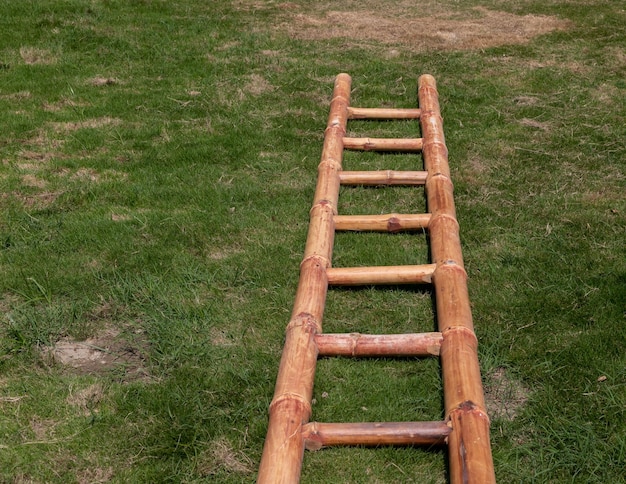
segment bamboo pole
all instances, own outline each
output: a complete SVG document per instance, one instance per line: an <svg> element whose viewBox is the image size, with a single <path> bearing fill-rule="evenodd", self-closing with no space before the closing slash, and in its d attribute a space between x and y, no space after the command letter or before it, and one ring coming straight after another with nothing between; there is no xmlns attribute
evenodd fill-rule
<svg viewBox="0 0 626 484"><path fill-rule="evenodd" d="M370 151L392 151L419 152L422 148L422 139L420 138L395 139L383 138L360 138L346 137L343 139L344 147L348 149Z"/></svg>
<svg viewBox="0 0 626 484"><path fill-rule="evenodd" d="M395 356L402 357L439 356L442 336L438 331L429 333L417 333L386 335L368 335L356 333L344 334L316 334L315 339L319 352L319 356L379 357L388 357Z"/></svg>
<svg viewBox="0 0 626 484"><path fill-rule="evenodd" d="M445 422L382 422L360 423L327 423L311 422L304 426L303 433L307 450L318 450L323 447L345 445L363 445L367 446L388 445L438 445L444 443L451 430Z"/></svg>
<svg viewBox="0 0 626 484"><path fill-rule="evenodd" d="M427 172L423 171L406 171L383 170L379 171L343 171L339 174L341 185L365 185L369 186L384 185L400 185L415 186L424 185L427 177Z"/></svg>
<svg viewBox="0 0 626 484"><path fill-rule="evenodd" d="M350 231L372 231L396 233L401 231L425 229L428 225L430 218L430 214L387 214L385 215L336 215L334 218L335 226L335 230Z"/></svg>
<svg viewBox="0 0 626 484"><path fill-rule="evenodd" d="M433 274L436 267L435 264L426 264L424 265L390 266L356 267L332 268L327 269L328 282L330 285L345 286L372 285L418 284L425 284L430 283Z"/></svg>
<svg viewBox="0 0 626 484"><path fill-rule="evenodd" d="M411 109L388 108L370 108L348 107L348 113L349 119L419 119L421 113L420 109L410 108Z"/></svg>
<svg viewBox="0 0 626 484"><path fill-rule="evenodd" d="M340 184L338 173L341 169L343 146L348 114L351 80L347 74L340 74L335 81L321 159L318 169L318 179L313 206L310 213L310 222L304 256L300 269L300 277L292 314L287 330L274 396L269 409L269 423L257 480L259 484L294 483L299 481L304 449L304 440L301 434L302 426L310 419L313 382L318 353L314 338L316 333L322 332L322 319L328 285L326 271L331 264L334 235L334 221Z"/></svg>
<svg viewBox="0 0 626 484"><path fill-rule="evenodd" d="M466 280L467 276L463 264L458 224L456 218L452 185L435 80L432 76L424 75L419 78L418 96L421 112L420 121L424 143L422 151L427 172L426 191L429 211L432 215L429 225L432 261L436 266L433 276L439 330L442 334L441 357L443 378L445 413L452 430L448 437L450 477L452 483L496 483L491 453L489 434L489 419L486 412L477 353L477 343L474 331Z"/></svg>

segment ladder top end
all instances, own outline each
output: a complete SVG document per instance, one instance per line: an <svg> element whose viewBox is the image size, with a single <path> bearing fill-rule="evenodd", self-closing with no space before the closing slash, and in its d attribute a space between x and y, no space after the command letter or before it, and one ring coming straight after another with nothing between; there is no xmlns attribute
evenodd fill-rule
<svg viewBox="0 0 626 484"><path fill-rule="evenodd" d="M427 87L431 87L435 89L436 89L436 83L435 79L432 75L428 74L423 74L425 75L421 75L418 79L418 88Z"/></svg>
<svg viewBox="0 0 626 484"><path fill-rule="evenodd" d="M349 74L345 73L341 73L336 76L336 82L343 81L351 82L351 77Z"/></svg>

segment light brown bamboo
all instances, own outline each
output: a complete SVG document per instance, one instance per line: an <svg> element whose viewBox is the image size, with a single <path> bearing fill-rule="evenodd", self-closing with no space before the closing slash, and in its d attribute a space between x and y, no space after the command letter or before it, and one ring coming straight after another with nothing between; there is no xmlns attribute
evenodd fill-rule
<svg viewBox="0 0 626 484"><path fill-rule="evenodd" d="M419 333L384 335L369 335L356 333L344 334L330 334L326 333L314 335L320 356L381 357L396 356L400 357L421 356L439 356L442 337L441 333L437 332Z"/></svg>
<svg viewBox="0 0 626 484"><path fill-rule="evenodd" d="M349 119L418 119L420 116L420 109L411 108L407 109L391 108L370 108L348 107L348 113Z"/></svg>
<svg viewBox="0 0 626 484"><path fill-rule="evenodd" d="M443 337L441 349L445 412L452 429L448 438L451 483L496 483L489 437L489 419L486 413L477 352L477 344L474 332L466 280L467 276L463 264L458 226L453 197L453 191L435 80L432 76L424 75L419 78L418 96L421 112L420 121L423 139L423 158L428 175L426 186L428 207L432 217L429 224L432 262L437 266L433 274L438 325Z"/></svg>
<svg viewBox="0 0 626 484"><path fill-rule="evenodd" d="M422 139L420 138L401 139L377 138L360 138L344 137L343 142L346 149L370 151L394 151L417 152L421 151L422 147Z"/></svg>
<svg viewBox="0 0 626 484"><path fill-rule="evenodd" d="M335 230L350 231L372 231L396 233L401 231L418 230L426 228L430 219L430 214L387 214L385 215L336 215L334 218L335 226Z"/></svg>
<svg viewBox="0 0 626 484"><path fill-rule="evenodd" d="M423 265L391 266L356 267L334 268L329 268L327 272L328 281L329 285L344 286L373 285L416 284L425 284L430 283L433 274L436 267L435 264L427 264Z"/></svg>
<svg viewBox="0 0 626 484"><path fill-rule="evenodd" d="M351 78L346 74L339 74L335 82L320 164L318 168L318 179L313 206L310 213L310 221L304 257L300 269L300 277L291 319L287 327L287 332L273 399L269 409L269 423L257 480L260 484L294 483L299 481L304 449L304 441L301 434L303 424L307 423L310 417L313 382L318 353L314 338L315 334L322 331L322 320L328 286L326 272L331 263L334 232L334 221L340 184L338 174L341 168L350 92Z"/></svg>
<svg viewBox="0 0 626 484"><path fill-rule="evenodd" d="M426 180L427 175L427 171L403 171L385 170L383 171L343 171L339 173L340 181L342 185L364 185L368 186L385 185L398 185L415 186L424 185Z"/></svg>
<svg viewBox="0 0 626 484"><path fill-rule="evenodd" d="M311 422L303 427L303 435L305 439L305 445L308 450L318 450L326 446L359 445L371 446L384 445L434 445L443 444L451 429L445 422L383 422L361 423L327 423Z"/></svg>

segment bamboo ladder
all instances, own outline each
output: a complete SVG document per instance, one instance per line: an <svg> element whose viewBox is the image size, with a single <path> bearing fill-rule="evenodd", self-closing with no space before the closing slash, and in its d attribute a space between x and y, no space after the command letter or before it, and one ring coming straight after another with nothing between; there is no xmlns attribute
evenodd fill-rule
<svg viewBox="0 0 626 484"><path fill-rule="evenodd" d="M419 109L379 109L350 107L351 77L340 73L335 81L308 233L292 315L288 326L273 399L269 409L269 424L258 476L258 484L299 482L304 450L336 445L448 445L450 483L495 483L489 436L489 420L486 412L477 353L477 340L474 332L453 197L453 191L435 81L431 75L420 76L418 83ZM442 368L445 414L444 420L435 422L310 423L313 385L318 356L340 356L360 357L419 356L439 356ZM326 334L321 329L328 285L424 284L434 285L438 332L394 335ZM424 265L346 268L332 268L331 263L335 230L392 231L428 229L432 263ZM427 214L364 216L338 215L336 209L340 185L392 185L425 186L428 210ZM426 171L342 171L343 149L421 152ZM423 138L407 139L378 139L345 137L348 119L419 119Z"/></svg>

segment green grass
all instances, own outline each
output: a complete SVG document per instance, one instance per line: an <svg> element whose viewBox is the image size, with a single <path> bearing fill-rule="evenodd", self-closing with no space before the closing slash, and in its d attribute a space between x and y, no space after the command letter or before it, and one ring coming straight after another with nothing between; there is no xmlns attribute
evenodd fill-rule
<svg viewBox="0 0 626 484"><path fill-rule="evenodd" d="M483 18L477 2L426 2L425 8L383 1L330 4L254 2L59 0L0 3L0 482L254 482L284 336L295 293L334 75L345 70L353 76L353 105L415 107L415 86L418 75L431 72L438 82L484 381L492 411L492 444L498 482L621 482L626 461L626 244L626 126L626 17L620 2L480 2L488 10L518 15L551 16L568 21L567 27L517 44L503 40L469 50L411 45L399 23L395 44L372 40L364 28L352 38L289 35L289 26L308 16L326 22L325 11L386 12L387 17L418 18L431 8L456 20ZM441 419L440 377L437 361L376 359L363 362L321 359L314 388L314 418L324 421ZM446 460L441 449L330 449L305 455L302 482L445 482ZM404 288L331 291L324 321L326 331L396 332L433 330L431 293ZM335 265L421 263L428 259L426 235L337 234ZM44 349L60 342L100 337L108 331L114 344L135 356L105 370L72 369L46 356ZM340 196L341 213L419 212L424 209L423 193L393 188L345 189ZM414 157L346 153L347 169L413 168ZM413 133L412 123L362 123L349 125L354 134L402 136Z"/></svg>

